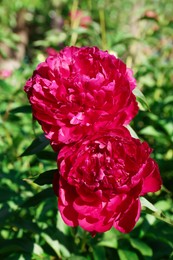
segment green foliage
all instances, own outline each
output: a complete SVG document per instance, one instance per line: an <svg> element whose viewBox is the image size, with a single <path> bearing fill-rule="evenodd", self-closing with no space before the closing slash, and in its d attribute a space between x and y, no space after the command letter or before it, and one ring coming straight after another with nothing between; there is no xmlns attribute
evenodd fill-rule
<svg viewBox="0 0 173 260"><path fill-rule="evenodd" d="M157 219L167 218L172 219L173 209L172 197L173 163L173 95L172 89L173 69L172 36L172 14L173 10L171 1L148 1L126 0L70 1L66 0L56 1L0 0L0 43L8 47L12 53L19 49L20 35L17 30L18 26L17 18L23 9L25 13L24 30L28 32L28 40L25 53L18 68L13 70L12 76L6 79L0 79L0 175L1 179L0 192L0 259L43 259L96 260L157 259L172 259L173 241L173 228L168 224ZM57 167L56 162L57 155L51 149L38 124L32 120L31 109L23 89L26 79L31 76L36 65L46 58L45 47L53 47L59 50L65 45L96 45L103 49L107 49L121 58L134 70L137 81L138 89L136 93L141 109L138 115L133 122L130 131L135 135L134 129L139 137L145 139L153 149L153 156L158 162L164 185L161 191L155 194L150 194L146 197L157 208L160 215L151 215L149 211L145 210L135 228L130 234L122 234L113 229L103 234L98 234L94 237L80 228L71 228L65 225L62 220L57 208L57 200L52 188L52 180ZM92 18L92 23L86 27L77 26L70 19L69 12L78 7ZM7 50L2 48L0 52L2 59L10 60L14 57ZM153 210L147 202L143 201L144 207Z"/></svg>

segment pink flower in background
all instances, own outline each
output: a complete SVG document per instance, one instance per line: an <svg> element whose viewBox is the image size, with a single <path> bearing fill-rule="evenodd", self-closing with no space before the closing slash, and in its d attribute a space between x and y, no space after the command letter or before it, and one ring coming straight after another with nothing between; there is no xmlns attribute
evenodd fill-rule
<svg viewBox="0 0 173 260"><path fill-rule="evenodd" d="M53 48L49 47L47 48L45 49L47 50L45 50L48 55L53 56L57 56L58 52Z"/></svg>
<svg viewBox="0 0 173 260"><path fill-rule="evenodd" d="M155 192L159 190L161 186L161 180L157 164L154 160L150 158L151 149L146 142L141 143L139 140L132 137L126 128L122 127L114 130L109 130L96 133L83 141L70 146L68 145L62 148L58 156L58 162L60 173L60 182L59 177L54 179L54 189L58 196L58 185L60 185L59 192L58 206L62 217L65 223L70 226L80 226L84 229L93 233L100 232L104 232L108 230L113 226L121 232L129 232L132 230L140 216L141 207L139 197L149 192Z"/></svg>
<svg viewBox="0 0 173 260"><path fill-rule="evenodd" d="M12 75L12 71L11 70L7 70L3 69L1 70L0 71L0 78L4 79L8 78Z"/></svg>
<svg viewBox="0 0 173 260"><path fill-rule="evenodd" d="M32 106L33 114L41 125L47 137L51 141L51 145L56 149L56 145L63 144L68 144L76 142L88 135L94 134L106 128L110 125L115 128L129 123L138 112L138 107L135 96L132 92L136 85L132 71L119 59L110 54L106 51L102 51L95 47L65 47L62 51L49 56L46 61L38 65L32 76L27 82L25 86L25 91L27 92L29 100Z"/></svg>
<svg viewBox="0 0 173 260"><path fill-rule="evenodd" d="M82 27L87 28L92 22L91 16L90 16L85 12L81 10L75 10L77 11L70 12L70 17L72 24L75 24L75 27L81 26Z"/></svg>

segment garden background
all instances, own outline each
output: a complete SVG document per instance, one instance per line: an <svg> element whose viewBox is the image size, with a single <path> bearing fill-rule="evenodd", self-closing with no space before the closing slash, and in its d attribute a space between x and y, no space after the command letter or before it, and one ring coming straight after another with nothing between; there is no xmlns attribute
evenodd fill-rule
<svg viewBox="0 0 173 260"><path fill-rule="evenodd" d="M78 1L74 0L51 0L47 1L37 0L0 0L0 160L0 259L14 259L18 260L29 259L48 259L91 260L118 259L122 260L151 259L173 259L173 228L168 224L158 219L144 209L134 230L129 234L123 234L113 229L103 234L97 234L94 238L88 233L79 228L70 228L63 223L57 209L57 199L53 192L51 183L53 174L56 167L56 155L45 140L40 127L32 118L31 110L23 87L26 81L31 75L37 64L45 60L52 47L59 50L66 46L74 45L81 46L96 46L117 56L133 69L138 87L144 95L137 93L140 106L140 112L131 125L141 139L147 141L153 149L153 158L158 162L163 182L162 190L154 194L149 194L146 198L156 206L163 213L166 218L173 219L172 187L173 177L173 39L173 6L172 1L160 0L95 0Z"/></svg>

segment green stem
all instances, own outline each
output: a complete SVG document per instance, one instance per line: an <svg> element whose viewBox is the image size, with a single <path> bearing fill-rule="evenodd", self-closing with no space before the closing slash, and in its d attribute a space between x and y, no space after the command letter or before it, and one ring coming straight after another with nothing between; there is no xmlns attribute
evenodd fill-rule
<svg viewBox="0 0 173 260"><path fill-rule="evenodd" d="M164 215L161 211L160 211L151 203L145 198L144 197L140 197L141 205L147 209L147 213L152 215L156 218L163 221L164 222L173 226L173 220Z"/></svg>
<svg viewBox="0 0 173 260"><path fill-rule="evenodd" d="M153 212L152 215L156 217L154 218L156 218L164 222L173 226L173 221L162 213L163 212L156 211L158 212Z"/></svg>
<svg viewBox="0 0 173 260"><path fill-rule="evenodd" d="M74 21L71 19L71 25L72 33L70 41L70 45L73 46L76 44L78 36L78 33L74 31L79 25L79 19L76 18ZM77 11L79 2L78 4L78 0L74 0L73 3L71 11L72 14L75 14Z"/></svg>
<svg viewBox="0 0 173 260"><path fill-rule="evenodd" d="M92 8L92 1L90 0L88 0L88 7L90 11Z"/></svg>
<svg viewBox="0 0 173 260"><path fill-rule="evenodd" d="M105 9L101 8L99 10L100 23L101 31L102 45L102 49L105 50L106 50L107 45L106 38L106 34L105 19L105 15L104 10Z"/></svg>

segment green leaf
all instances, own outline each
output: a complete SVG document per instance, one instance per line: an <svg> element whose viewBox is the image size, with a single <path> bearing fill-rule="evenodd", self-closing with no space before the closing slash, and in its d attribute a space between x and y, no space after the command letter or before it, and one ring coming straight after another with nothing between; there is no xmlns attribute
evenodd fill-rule
<svg viewBox="0 0 173 260"><path fill-rule="evenodd" d="M47 184L52 184L54 175L58 170L56 169L52 169L54 170L49 170L40 174L39 177L38 177L34 180L34 184L35 183L41 186Z"/></svg>
<svg viewBox="0 0 173 260"><path fill-rule="evenodd" d="M99 241L97 245L99 246L103 246L116 249L118 247L117 238L116 230L113 227L112 229L104 233L102 238L100 242Z"/></svg>
<svg viewBox="0 0 173 260"><path fill-rule="evenodd" d="M138 260L139 259L136 253L133 252L128 250L120 249L119 248L118 253L120 260Z"/></svg>
<svg viewBox="0 0 173 260"><path fill-rule="evenodd" d="M148 126L144 128L140 131L140 134L148 135L153 136L159 138L165 138L165 135L156 130L153 126L149 125L151 126Z"/></svg>
<svg viewBox="0 0 173 260"><path fill-rule="evenodd" d="M0 188L0 202L4 202L9 200L16 195L14 191L7 189L9 188L2 188L4 187Z"/></svg>
<svg viewBox="0 0 173 260"><path fill-rule="evenodd" d="M164 211L166 211L172 208L172 200L170 199L166 199L168 200L161 200L155 203L155 207L159 210Z"/></svg>
<svg viewBox="0 0 173 260"><path fill-rule="evenodd" d="M50 197L54 197L55 196L52 188L48 188L38 193L32 197L30 198L25 202L23 202L25 203L21 206L26 208L28 207L31 207L36 206L40 203L44 201L46 201L44 200Z"/></svg>
<svg viewBox="0 0 173 260"><path fill-rule="evenodd" d="M138 135L136 133L133 128L129 125L124 126L128 129L130 133L133 138L139 139Z"/></svg>
<svg viewBox="0 0 173 260"><path fill-rule="evenodd" d="M137 37L129 36L125 37L124 37L117 40L115 42L116 45L125 43L129 43L131 41L137 41L135 42L140 41Z"/></svg>
<svg viewBox="0 0 173 260"><path fill-rule="evenodd" d="M147 244L140 240L131 238L130 241L130 242L132 246L133 247L139 251L143 256L152 256L153 254L152 250Z"/></svg>
<svg viewBox="0 0 173 260"><path fill-rule="evenodd" d="M40 247L41 246L35 243L33 249L33 254L38 255L39 256L44 254L42 253L44 253L42 248Z"/></svg>
<svg viewBox="0 0 173 260"><path fill-rule="evenodd" d="M36 154L42 151L45 147L49 145L49 140L45 138L47 137L44 136L44 134L42 134L36 138L31 144L21 155L21 157L31 155Z"/></svg>
<svg viewBox="0 0 173 260"><path fill-rule="evenodd" d="M145 207L149 209L153 212L157 212L158 210L156 207L145 198L144 197L140 197L140 199L142 207Z"/></svg>
<svg viewBox="0 0 173 260"><path fill-rule="evenodd" d="M62 258L62 256L67 259L68 257L69 259L70 253L66 247L64 245L60 244L61 243L57 240L53 240L48 234L44 233L42 233L42 236L47 243L54 251L61 260Z"/></svg>
<svg viewBox="0 0 173 260"><path fill-rule="evenodd" d="M105 248L103 247L98 246L94 246L93 249L93 254L94 260L106 259L106 255Z"/></svg>
<svg viewBox="0 0 173 260"><path fill-rule="evenodd" d="M22 106L15 108L11 110L10 109L10 113L16 114L17 113L31 113L32 111L31 106L29 105L24 105L26 106Z"/></svg>
<svg viewBox="0 0 173 260"><path fill-rule="evenodd" d="M32 241L28 239L29 240L27 240L23 238L21 239L10 239L2 241L1 239L0 244L0 255L3 254L17 252L26 252L31 253L32 251L33 245Z"/></svg>
<svg viewBox="0 0 173 260"><path fill-rule="evenodd" d="M9 93L13 91L14 91L14 87L6 82L5 80L0 79L0 86L2 87L1 91L3 91L7 93Z"/></svg>
<svg viewBox="0 0 173 260"><path fill-rule="evenodd" d="M11 214L12 214L9 206L8 205L4 205L0 210L0 226L3 226L5 221L9 218Z"/></svg>
<svg viewBox="0 0 173 260"><path fill-rule="evenodd" d="M154 217L167 223L168 223L168 224L173 226L173 220L167 216L166 216L152 204L147 200L143 197L140 197L141 202L142 206L143 206L150 210L150 212L148 212L154 216Z"/></svg>
<svg viewBox="0 0 173 260"><path fill-rule="evenodd" d="M49 151L42 151L38 153L37 152L37 157L42 160L46 160L56 162L57 158L57 153Z"/></svg>
<svg viewBox="0 0 173 260"><path fill-rule="evenodd" d="M150 109L147 101L145 97L142 92L141 92L139 88L135 88L133 91L133 94L136 96L137 100L140 104L140 109L143 110L149 110L150 112Z"/></svg>
<svg viewBox="0 0 173 260"><path fill-rule="evenodd" d="M86 260L89 259L83 256L77 255L72 255L67 259L70 260Z"/></svg>
<svg viewBox="0 0 173 260"><path fill-rule="evenodd" d="M33 223L32 219L29 219L29 220L25 218L22 218L16 214L15 215L14 221L12 218L11 224L13 227L17 227L18 229L23 230L21 229L27 230L34 233L39 233L41 230L37 225L36 223ZM14 217L14 212L13 215Z"/></svg>

